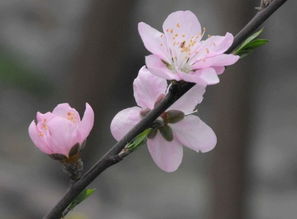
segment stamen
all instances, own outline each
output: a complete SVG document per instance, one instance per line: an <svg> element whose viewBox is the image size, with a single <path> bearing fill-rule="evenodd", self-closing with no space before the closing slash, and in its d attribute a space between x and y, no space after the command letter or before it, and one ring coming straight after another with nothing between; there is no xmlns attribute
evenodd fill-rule
<svg viewBox="0 0 297 219"><path fill-rule="evenodd" d="M42 129L44 130L48 130L48 128L46 124L44 123L42 123Z"/></svg>
<svg viewBox="0 0 297 219"><path fill-rule="evenodd" d="M201 39L203 37L206 31L206 29L207 28L203 27L203 32L202 30Z"/></svg>
<svg viewBox="0 0 297 219"><path fill-rule="evenodd" d="M67 112L67 119L73 122L76 122L76 120L75 116L73 112Z"/></svg>
<svg viewBox="0 0 297 219"><path fill-rule="evenodd" d="M180 44L180 48L184 48L185 46L186 41L184 41Z"/></svg>

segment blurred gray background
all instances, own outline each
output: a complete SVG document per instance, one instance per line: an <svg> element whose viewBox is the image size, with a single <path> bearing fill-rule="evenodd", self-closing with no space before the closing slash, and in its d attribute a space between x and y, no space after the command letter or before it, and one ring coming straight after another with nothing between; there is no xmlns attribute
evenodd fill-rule
<svg viewBox="0 0 297 219"><path fill-rule="evenodd" d="M83 154L86 168L93 164L99 157L115 143L109 131L110 121L119 110L134 105L132 82L148 53L144 48L137 32L137 23L143 21L159 29L167 15L176 10L190 9L196 14L207 33L223 35L227 31L236 34L256 12L254 7L259 5L259 1L217 0L127 0L123 1L107 0L0 0L0 7L0 214L2 219L37 219L50 209L62 195L68 186L68 181L59 164L37 150L28 137L27 128L35 116L36 111L46 112L52 110L57 103L68 102L82 113L86 100L92 105L96 114L96 124ZM222 75L220 84L208 88L204 101L199 108L199 116L214 129L218 137L217 149L205 154L198 154L186 149L182 165L176 172L169 174L161 171L152 161L145 145L121 163L109 169L89 187L97 189L95 194L70 214L67 219L197 219L295 219L297 214L297 132L297 76L296 67L297 47L295 43L296 35L296 1L289 1L266 22L263 36L271 42L229 69Z"/></svg>

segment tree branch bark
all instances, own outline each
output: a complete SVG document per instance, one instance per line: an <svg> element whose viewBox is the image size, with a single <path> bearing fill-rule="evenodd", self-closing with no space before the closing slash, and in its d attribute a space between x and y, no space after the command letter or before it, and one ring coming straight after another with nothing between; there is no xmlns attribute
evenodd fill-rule
<svg viewBox="0 0 297 219"><path fill-rule="evenodd" d="M84 189L97 177L106 169L122 160L122 158L116 159L118 155L126 145L127 143L131 141L140 133L150 126L152 122L156 120L159 116L162 113L178 99L190 89L195 85L192 83L187 83L182 81L172 85L167 95L161 103L154 109L149 113L124 137L117 143L92 166L80 179L69 188L62 198L51 210L48 214L44 216L44 219L56 219L61 218L62 213L67 207L76 197ZM274 0L271 4L257 13L243 29L236 35L233 43L227 53L231 52L238 46L251 34L273 14L280 6L286 2L286 0Z"/></svg>

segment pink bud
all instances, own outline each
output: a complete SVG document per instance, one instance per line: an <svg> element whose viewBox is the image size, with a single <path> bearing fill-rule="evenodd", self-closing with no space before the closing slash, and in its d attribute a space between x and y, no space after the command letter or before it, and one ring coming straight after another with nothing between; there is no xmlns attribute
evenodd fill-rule
<svg viewBox="0 0 297 219"><path fill-rule="evenodd" d="M78 112L67 103L63 103L56 106L52 112L48 112L44 114L37 112L36 118L37 118L36 124L34 119L29 126L29 134L31 139L36 146L43 152L50 155L53 154L60 154L65 155L67 158L71 149L71 148L77 144L81 145L85 141L89 134L93 126L94 122L94 112L90 105L86 102L86 108L82 120L80 118Z"/></svg>

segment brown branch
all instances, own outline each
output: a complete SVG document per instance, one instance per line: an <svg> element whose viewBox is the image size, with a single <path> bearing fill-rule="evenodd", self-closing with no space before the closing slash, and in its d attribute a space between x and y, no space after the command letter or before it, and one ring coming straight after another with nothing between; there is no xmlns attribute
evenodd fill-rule
<svg viewBox="0 0 297 219"><path fill-rule="evenodd" d="M125 136L117 143L98 161L76 182L69 188L62 198L46 216L44 216L44 219L56 219L60 218L64 211L67 207L76 197L78 195L97 177L106 169L111 166L119 162L126 156L131 152L120 153L124 148L128 142L132 141L136 136L150 126L159 116L162 113L177 100L190 89L195 85L192 83L181 82L176 83L172 85L167 95L164 99L156 108L151 111ZM244 28L236 35L233 43L227 53L231 52L237 47L262 24L263 24L265 20L269 18L280 6L286 2L286 0L274 0L271 4L264 8L256 14Z"/></svg>

